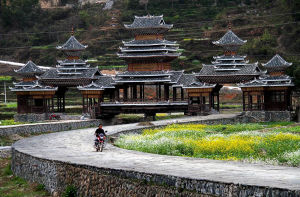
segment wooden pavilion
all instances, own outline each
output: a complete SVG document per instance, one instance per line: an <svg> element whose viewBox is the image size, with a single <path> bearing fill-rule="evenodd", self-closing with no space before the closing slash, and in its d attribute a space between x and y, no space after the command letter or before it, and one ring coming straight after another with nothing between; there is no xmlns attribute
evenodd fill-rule
<svg viewBox="0 0 300 197"><path fill-rule="evenodd" d="M246 111L291 111L291 107L292 103L291 98L292 89L294 85L291 78L283 73L286 71L284 70L293 64L287 62L281 57L277 53L270 61L261 65L267 70L267 74L259 77L256 79L249 82L240 84L240 86L243 92L243 110Z"/></svg>
<svg viewBox="0 0 300 197"><path fill-rule="evenodd" d="M14 84L15 87L11 88L10 87L11 91L16 92L17 98L17 111L19 114L26 113L48 113L54 111L53 98L57 89L56 87L46 86L40 84L37 77L45 72L31 61L28 61L27 64L18 70L15 70L15 72L23 77L23 81Z"/></svg>

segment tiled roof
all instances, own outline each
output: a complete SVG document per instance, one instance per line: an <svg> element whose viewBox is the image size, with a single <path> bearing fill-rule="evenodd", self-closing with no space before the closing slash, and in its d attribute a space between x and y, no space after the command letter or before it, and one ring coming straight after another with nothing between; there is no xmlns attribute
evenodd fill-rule
<svg viewBox="0 0 300 197"><path fill-rule="evenodd" d="M135 16L134 22L132 24L128 25L124 25L126 29L127 28L129 29L144 28L165 28L169 29L173 27L173 25L171 25L165 24L164 20L163 19L163 15L159 16L155 16L148 15L146 16L139 17L141 16Z"/></svg>
<svg viewBox="0 0 300 197"><path fill-rule="evenodd" d="M181 53L174 53L160 52L152 53L148 52L150 53L122 53L124 54L117 53L118 56L122 58L122 57L126 57L130 58L133 57L137 58L152 57L177 57L181 55Z"/></svg>
<svg viewBox="0 0 300 197"><path fill-rule="evenodd" d="M86 64L86 62L80 59L66 59L64 60L58 60L58 63L61 65L67 65L82 64Z"/></svg>
<svg viewBox="0 0 300 197"><path fill-rule="evenodd" d="M125 42L123 41L124 46L153 46L165 46L165 45L167 46L172 45L172 46L176 45L177 46L176 42L174 41L162 40L158 39L154 40L135 40L135 39L128 42Z"/></svg>
<svg viewBox="0 0 300 197"><path fill-rule="evenodd" d="M88 47L86 45L82 45L74 36L71 36L66 43L61 46L60 46L55 47L60 50L75 50L75 51L79 50L83 50Z"/></svg>
<svg viewBox="0 0 300 197"><path fill-rule="evenodd" d="M38 83L35 83L35 85L29 87L21 86L16 86L15 88L11 88L10 86L11 91L16 91L14 92L19 91L55 91L59 88L55 87L47 86L44 86Z"/></svg>
<svg viewBox="0 0 300 197"><path fill-rule="evenodd" d="M38 82L36 81L26 81L28 82L24 81L20 81L22 82L14 83L16 82L12 83L16 86L15 87L19 86L24 87L22 86L28 87L33 86Z"/></svg>
<svg viewBox="0 0 300 197"><path fill-rule="evenodd" d="M259 78L246 83L243 83L239 84L239 87L261 87L278 86L294 86L293 82L292 84L292 80L289 76L285 75L279 76L275 76L265 75L267 76L259 77Z"/></svg>
<svg viewBox="0 0 300 197"><path fill-rule="evenodd" d="M245 59L246 57L247 56L242 56L238 55L232 56L223 55L221 56L216 56L212 57L217 61L219 61L223 60L221 61L228 60L241 60L241 61Z"/></svg>
<svg viewBox="0 0 300 197"><path fill-rule="evenodd" d="M117 75L117 77L151 77L166 76L170 76L171 74L170 72L166 71L127 71L123 73Z"/></svg>
<svg viewBox="0 0 300 197"><path fill-rule="evenodd" d="M89 69L81 70L80 73L82 74L66 75L59 74L59 71L56 69L51 69L47 71L42 75L39 77L42 79L62 79L62 78L66 79L87 78L93 78L95 73L98 72L99 72L101 76L101 74L98 70L98 68L87 68Z"/></svg>
<svg viewBox="0 0 300 197"><path fill-rule="evenodd" d="M242 45L246 43L248 41L241 39L230 30L227 31L227 32L220 40L212 42L214 44L219 46L232 45Z"/></svg>
<svg viewBox="0 0 300 197"><path fill-rule="evenodd" d="M178 47L167 47L163 46L159 47L155 46L157 47L126 47L124 48L120 47L121 52L148 52L159 51L163 51L176 52L178 49Z"/></svg>
<svg viewBox="0 0 300 197"><path fill-rule="evenodd" d="M203 66L199 73L196 75L199 76L203 75L210 76L221 76L240 75L259 75L262 73L256 64L247 64L243 66L237 67L240 69L230 69L229 67L227 71L225 66L224 71L220 71L216 72L215 67L214 65L207 65L203 64Z"/></svg>
<svg viewBox="0 0 300 197"><path fill-rule="evenodd" d="M170 76L171 80L170 84L171 83L174 83L172 84L177 83L178 83L179 80L183 74L183 71L171 71L169 72L173 74Z"/></svg>
<svg viewBox="0 0 300 197"><path fill-rule="evenodd" d="M158 82L171 82L171 78L169 77L141 77L137 78L116 78L115 81L117 83L128 83L126 82L135 83L143 83L152 82L150 83L155 82L153 83Z"/></svg>
<svg viewBox="0 0 300 197"><path fill-rule="evenodd" d="M91 83L91 84L84 86L78 86L77 88L80 90L103 90L105 89L94 82Z"/></svg>
<svg viewBox="0 0 300 197"><path fill-rule="evenodd" d="M28 61L23 67L17 70L15 70L16 73L24 75L38 75L43 73L45 72L41 69L35 64L31 61Z"/></svg>
<svg viewBox="0 0 300 197"><path fill-rule="evenodd" d="M276 54L274 57L265 64L262 64L266 69L271 71L272 70L284 70L284 68L286 68L292 65L292 63L286 62L280 55Z"/></svg>
<svg viewBox="0 0 300 197"><path fill-rule="evenodd" d="M77 88L80 90L103 90L109 88L115 88L115 83L112 77L108 76L103 76L99 77L95 82L93 82L90 84L86 86L78 86Z"/></svg>
<svg viewBox="0 0 300 197"><path fill-rule="evenodd" d="M172 87L181 87L185 89L188 88L211 88L215 87L215 84L210 84L202 82L201 82L196 78L195 74L182 74L180 78L176 84L172 85Z"/></svg>

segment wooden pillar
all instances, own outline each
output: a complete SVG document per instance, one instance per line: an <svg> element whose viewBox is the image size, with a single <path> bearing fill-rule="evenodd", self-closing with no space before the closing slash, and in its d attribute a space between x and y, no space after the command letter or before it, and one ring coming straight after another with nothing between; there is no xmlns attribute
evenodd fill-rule
<svg viewBox="0 0 300 197"><path fill-rule="evenodd" d="M136 101L137 101L137 85L133 85L132 87L133 91L132 92L133 96L133 100Z"/></svg>
<svg viewBox="0 0 300 197"><path fill-rule="evenodd" d="M248 91L248 110L252 111L252 97L249 93Z"/></svg>
<svg viewBox="0 0 300 197"><path fill-rule="evenodd" d="M145 99L145 86L144 83L142 87L144 87L141 89L143 89L142 93L143 91L142 100L143 102Z"/></svg>
<svg viewBox="0 0 300 197"><path fill-rule="evenodd" d="M245 93L246 92L242 91L242 97L243 107L243 111L245 111Z"/></svg>
<svg viewBox="0 0 300 197"><path fill-rule="evenodd" d="M176 101L177 97L176 99L177 95L176 87L173 87L173 101Z"/></svg>
<svg viewBox="0 0 300 197"><path fill-rule="evenodd" d="M182 87L181 89L181 101L185 100L184 99L184 91Z"/></svg>
<svg viewBox="0 0 300 197"><path fill-rule="evenodd" d="M211 111L211 101L213 100L211 98L212 96L210 91L209 96L209 111Z"/></svg>
<svg viewBox="0 0 300 197"><path fill-rule="evenodd" d="M141 83L139 87L140 89L140 101L143 101L143 85Z"/></svg>
<svg viewBox="0 0 300 197"><path fill-rule="evenodd" d="M220 106L219 101L219 92L217 95L217 111L219 111L219 104Z"/></svg>
<svg viewBox="0 0 300 197"><path fill-rule="evenodd" d="M20 95L17 95L17 112L20 113Z"/></svg>
<svg viewBox="0 0 300 197"><path fill-rule="evenodd" d="M84 94L82 94L82 95L82 113L85 113L85 106L84 101L85 103Z"/></svg>
<svg viewBox="0 0 300 197"><path fill-rule="evenodd" d="M65 94L64 92L63 99L63 112L65 112Z"/></svg>
<svg viewBox="0 0 300 197"><path fill-rule="evenodd" d="M119 101L120 99L119 88L116 88L115 91L115 101ZM99 99L98 102L99 104ZM100 97L99 96L99 98L100 98Z"/></svg>
<svg viewBox="0 0 300 197"><path fill-rule="evenodd" d="M164 85L164 98L166 101L169 100L169 86L168 85Z"/></svg>
<svg viewBox="0 0 300 197"><path fill-rule="evenodd" d="M123 96L123 100L126 101L127 101L127 97L128 99L127 95L128 93L127 88L129 87L125 86L124 87Z"/></svg>
<svg viewBox="0 0 300 197"><path fill-rule="evenodd" d="M52 112L54 112L54 100L53 95L51 99Z"/></svg>
<svg viewBox="0 0 300 197"><path fill-rule="evenodd" d="M161 99L161 84L159 84L158 87L158 97L160 101Z"/></svg>

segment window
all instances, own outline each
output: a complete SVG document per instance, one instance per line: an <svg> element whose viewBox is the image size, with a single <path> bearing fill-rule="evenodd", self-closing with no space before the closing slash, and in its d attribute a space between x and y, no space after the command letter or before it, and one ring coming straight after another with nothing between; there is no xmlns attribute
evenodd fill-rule
<svg viewBox="0 0 300 197"><path fill-rule="evenodd" d="M271 95L271 101L275 103L282 102L286 101L285 100L285 92L272 92Z"/></svg>

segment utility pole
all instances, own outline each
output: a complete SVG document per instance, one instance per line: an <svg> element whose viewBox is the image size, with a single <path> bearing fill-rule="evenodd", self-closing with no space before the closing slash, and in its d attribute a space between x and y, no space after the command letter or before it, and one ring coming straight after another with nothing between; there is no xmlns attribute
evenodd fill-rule
<svg viewBox="0 0 300 197"><path fill-rule="evenodd" d="M5 105L7 103L6 90L6 81L4 81L4 99Z"/></svg>

